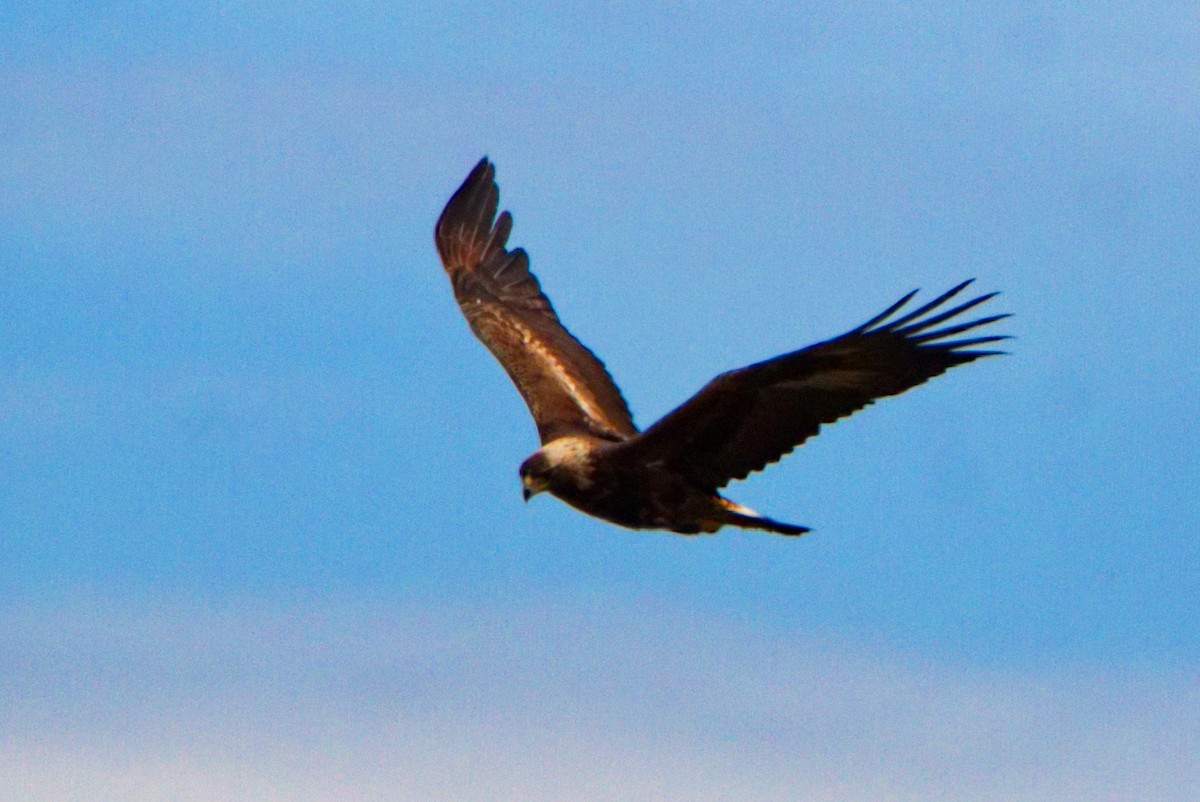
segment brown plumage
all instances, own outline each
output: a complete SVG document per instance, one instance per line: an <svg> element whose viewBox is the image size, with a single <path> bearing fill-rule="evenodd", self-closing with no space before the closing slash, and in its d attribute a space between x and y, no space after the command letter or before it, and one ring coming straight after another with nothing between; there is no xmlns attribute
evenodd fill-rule
<svg viewBox="0 0 1200 802"><path fill-rule="evenodd" d="M948 339L1009 316L1000 314L959 322L950 322L996 295L992 292L944 309L971 281L967 281L914 310L905 310L915 290L864 324L836 338L717 376L688 401L639 434L625 401L601 362L563 327L541 289L523 249L505 249L513 220L506 210L497 217L499 193L492 164L482 159L446 205L435 229L435 243L461 309L478 338L492 351L517 387L534 417L542 446L520 466L525 498L545 490L588 514L634 529L664 529L685 534L712 532L726 524L793 535L809 529L775 521L721 497L717 490L775 461L818 432L820 426L852 414L878 398L899 394L957 365L1002 352L976 348L1007 338L997 335Z"/></svg>

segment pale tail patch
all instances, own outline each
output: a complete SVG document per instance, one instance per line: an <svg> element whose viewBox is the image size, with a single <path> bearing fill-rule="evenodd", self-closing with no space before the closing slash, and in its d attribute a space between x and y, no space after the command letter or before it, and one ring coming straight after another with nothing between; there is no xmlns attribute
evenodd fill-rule
<svg viewBox="0 0 1200 802"><path fill-rule="evenodd" d="M726 510L746 516L758 518L762 517L759 513L752 509L723 497L718 497L718 503Z"/></svg>

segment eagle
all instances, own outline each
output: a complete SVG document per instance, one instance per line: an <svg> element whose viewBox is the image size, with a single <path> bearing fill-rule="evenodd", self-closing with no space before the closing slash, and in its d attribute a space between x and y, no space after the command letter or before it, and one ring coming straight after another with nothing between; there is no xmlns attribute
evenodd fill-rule
<svg viewBox="0 0 1200 802"><path fill-rule="evenodd" d="M854 413L882 397L897 395L959 365L1004 352L985 347L1008 337L978 334L975 330L1010 316L998 314L963 321L962 315L995 297L995 291L950 305L974 280L967 280L928 302L909 309L915 290L860 326L832 339L716 376L688 400L642 432L635 426L627 403L602 362L563 326L530 267L526 251L506 248L513 222L508 210L497 214L500 197L493 164L484 156L449 200L435 226L435 244L461 310L472 330L506 370L533 415L541 446L519 466L525 501L544 490L585 513L630 529L660 529L686 535L711 533L727 525L789 535L802 535L810 528L774 520L721 496L720 489L780 459L828 424Z"/></svg>

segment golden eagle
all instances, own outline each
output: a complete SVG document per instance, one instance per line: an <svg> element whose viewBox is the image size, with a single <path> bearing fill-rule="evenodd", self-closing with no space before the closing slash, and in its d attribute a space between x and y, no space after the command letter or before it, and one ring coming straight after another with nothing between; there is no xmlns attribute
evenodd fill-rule
<svg viewBox="0 0 1200 802"><path fill-rule="evenodd" d="M945 305L972 282L966 281L916 309L901 311L917 292L909 293L876 317L839 337L717 376L691 398L641 433L633 423L627 404L603 364L562 326L521 248L506 249L513 219L507 210L497 215L499 195L492 164L484 157L449 200L435 227L435 242L460 307L475 334L498 359L527 403L538 429L541 447L519 466L525 499L545 490L587 514L633 529L664 529L683 534L712 533L726 524L795 536L810 530L764 517L719 495L718 489L774 462L819 431L819 427L854 413L880 397L899 394L957 365L1002 352L975 348L1007 337L977 336L946 340L1009 316L1001 314L941 326L996 295L992 292L946 309Z"/></svg>

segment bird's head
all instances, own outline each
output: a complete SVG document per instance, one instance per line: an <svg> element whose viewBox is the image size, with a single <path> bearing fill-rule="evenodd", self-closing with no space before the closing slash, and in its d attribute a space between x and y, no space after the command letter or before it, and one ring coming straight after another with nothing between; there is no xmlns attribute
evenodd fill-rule
<svg viewBox="0 0 1200 802"><path fill-rule="evenodd" d="M525 501L541 492L573 486L585 488L591 484L591 459L594 443L589 439L578 436L565 436L550 441L527 458L520 467L520 473Z"/></svg>
<svg viewBox="0 0 1200 802"><path fill-rule="evenodd" d="M550 488L550 472L553 466L551 462L542 451L537 451L521 464L519 471L523 487L522 491L524 500L528 501L531 497Z"/></svg>

